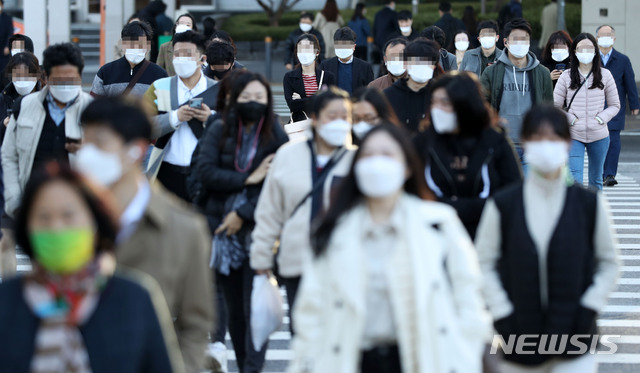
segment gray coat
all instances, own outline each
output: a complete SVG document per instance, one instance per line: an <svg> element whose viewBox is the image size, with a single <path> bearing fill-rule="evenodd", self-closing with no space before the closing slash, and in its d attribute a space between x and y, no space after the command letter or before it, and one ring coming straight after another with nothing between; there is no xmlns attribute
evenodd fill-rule
<svg viewBox="0 0 640 373"><path fill-rule="evenodd" d="M482 60L481 56L482 50L482 46L474 49L468 50L465 54L459 68L460 71L469 71L475 73L479 78L482 74L481 66ZM502 50L496 48L496 54L494 62L498 60L502 54Z"/></svg>
<svg viewBox="0 0 640 373"><path fill-rule="evenodd" d="M444 49L440 49L440 62L445 72L458 70L457 69L457 61L455 55L449 52Z"/></svg>

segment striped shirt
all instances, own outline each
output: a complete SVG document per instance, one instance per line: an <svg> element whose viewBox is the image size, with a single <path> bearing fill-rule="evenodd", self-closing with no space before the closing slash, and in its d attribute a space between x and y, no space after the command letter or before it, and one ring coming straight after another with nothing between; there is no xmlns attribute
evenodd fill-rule
<svg viewBox="0 0 640 373"><path fill-rule="evenodd" d="M318 89L318 84L316 80L316 75L310 75L302 74L304 85L306 96L309 97L313 96L317 91Z"/></svg>

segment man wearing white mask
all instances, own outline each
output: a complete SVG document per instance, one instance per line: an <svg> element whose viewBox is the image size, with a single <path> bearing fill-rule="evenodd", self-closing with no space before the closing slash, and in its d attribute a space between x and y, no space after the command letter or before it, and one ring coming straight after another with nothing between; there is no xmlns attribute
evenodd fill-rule
<svg viewBox="0 0 640 373"><path fill-rule="evenodd" d="M489 20L480 22L477 29L478 31L478 40L482 46L469 50L465 54L459 68L460 71L469 71L474 73L480 78L485 69L490 65L496 62L498 58L502 55L502 50L497 48L496 44L499 38L498 25L495 21Z"/></svg>
<svg viewBox="0 0 640 373"><path fill-rule="evenodd" d="M160 132L155 134L158 138L148 164L147 173L152 180L156 178L169 190L184 200L189 201L186 185L186 179L190 172L191 159L199 138L203 135L204 124L213 113L211 108L215 106L219 88L216 82L203 74L201 67L206 58L204 54L204 39L200 34L190 31L175 34L173 41L173 63L177 76L160 79L152 84L144 95L144 101L157 123Z"/></svg>
<svg viewBox="0 0 640 373"><path fill-rule="evenodd" d="M612 26L606 25L601 25L596 31L596 35L601 58L604 67L610 71L615 81L620 102L620 110L616 116L608 122L610 142L609 148L604 166L604 186L613 186L618 183L615 179L621 147L620 136L620 131L624 129L626 113L626 104L628 100L632 115L638 115L640 112L640 102L638 98L638 92L635 81L635 74L629 58L625 55L614 49L615 38L615 30Z"/></svg>
<svg viewBox="0 0 640 373"><path fill-rule="evenodd" d="M168 76L166 71L157 65L145 59L145 55L150 48L150 40L152 36L152 30L146 23L135 21L125 25L121 32L122 45L125 52L125 56L101 67L94 79L91 91L91 96L124 96L131 95L135 97L142 97L152 83L157 80Z"/></svg>
<svg viewBox="0 0 640 373"><path fill-rule="evenodd" d="M372 67L369 63L353 56L356 45L356 33L348 27L344 27L337 30L334 35L334 41L336 57L331 58L321 63L321 69L332 73L336 78L337 82L337 86L351 94L361 87L366 87L374 78Z"/></svg>
<svg viewBox="0 0 640 373"><path fill-rule="evenodd" d="M162 291L174 321L173 325L185 366L185 372L194 373L203 371L208 332L213 324L214 310L211 272L208 266L211 241L206 223L202 217L187 209L160 186L150 184L142 171L142 162L151 137L152 127L149 119L141 109L125 102L119 98L96 98L82 114L82 123L85 135L83 146L78 152L73 166L77 171L110 190L114 198L113 212L118 216L120 229L117 235L115 252L117 264L144 272L155 279Z"/></svg>
<svg viewBox="0 0 640 373"><path fill-rule="evenodd" d="M53 160L67 165L78 149L82 140L82 130L80 126L80 114L91 100L91 95L82 92L81 76L84 65L81 51L74 43L61 43L48 47L43 54L43 64L48 83L41 91L24 97L19 104L19 115L11 117L2 146L2 158L5 204L5 209L8 215L13 217L20 203L24 188L32 172Z"/></svg>
<svg viewBox="0 0 640 373"><path fill-rule="evenodd" d="M408 41L404 38L396 38L388 41L384 49L384 56L383 58L386 69L388 73L372 81L368 86L370 88L376 88L383 91L391 86L399 79L406 77L406 69L404 65L404 51L408 43Z"/></svg>
<svg viewBox="0 0 640 373"><path fill-rule="evenodd" d="M424 118L426 113L429 108L426 97L428 93L427 85L433 77L443 73L442 69L438 63L440 57L438 44L432 41L422 40L420 39L408 44L404 51L405 59L405 67L407 71L407 78L398 80L390 87L383 91L395 112L398 117L399 121L410 133L414 135L420 131L421 122Z"/></svg>
<svg viewBox="0 0 640 373"><path fill-rule="evenodd" d="M320 53L318 57L318 62L322 62L325 50L325 43L321 33L312 27L314 18L313 14L307 12L300 15L299 27L291 32L287 39L285 50L284 64L287 70L293 70L296 64L295 53L296 55L296 44L300 36L304 34L313 34L318 40L320 48Z"/></svg>
<svg viewBox="0 0 640 373"><path fill-rule="evenodd" d="M520 135L523 115L535 104L553 101L553 87L549 70L541 64L533 53L529 51L532 32L530 24L522 18L516 18L504 26L504 41L506 50L496 62L484 70L481 80L488 100L506 123L505 127L510 138L513 142L524 166L523 150L520 144Z"/></svg>
<svg viewBox="0 0 640 373"><path fill-rule="evenodd" d="M413 20L411 11L407 10L403 10L398 13L398 23L399 31L391 35L391 38L398 38L403 37L411 41L412 41L419 37L419 32L417 32L412 28Z"/></svg>

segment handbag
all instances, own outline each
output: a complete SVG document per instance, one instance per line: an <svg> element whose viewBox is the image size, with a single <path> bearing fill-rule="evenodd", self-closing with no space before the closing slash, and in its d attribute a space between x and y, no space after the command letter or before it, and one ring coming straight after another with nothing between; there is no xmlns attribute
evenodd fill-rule
<svg viewBox="0 0 640 373"><path fill-rule="evenodd" d="M578 92L582 87L588 80L591 75L592 72L590 72L585 79L576 90L573 95L570 101L568 106L563 107L564 112L568 112ZM566 104L566 99L565 102Z"/></svg>
<svg viewBox="0 0 640 373"><path fill-rule="evenodd" d="M312 121L304 111L302 112L306 118L299 121L293 122L293 113L291 113L289 123L284 126L285 131L289 137L289 140L292 140L304 137L309 137L308 133L311 129L312 125ZM321 73L320 80L318 86L318 92L322 87L324 75L324 69Z"/></svg>

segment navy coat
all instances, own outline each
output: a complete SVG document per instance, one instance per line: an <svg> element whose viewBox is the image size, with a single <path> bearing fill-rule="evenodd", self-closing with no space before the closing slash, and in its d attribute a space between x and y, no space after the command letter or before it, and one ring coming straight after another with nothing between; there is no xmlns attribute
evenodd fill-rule
<svg viewBox="0 0 640 373"><path fill-rule="evenodd" d="M629 58L625 55L613 49L605 67L610 71L614 78L617 88L621 107L618 113L608 124L609 130L623 130L625 125L626 105L628 98L630 110L640 109L640 105L634 72Z"/></svg>

